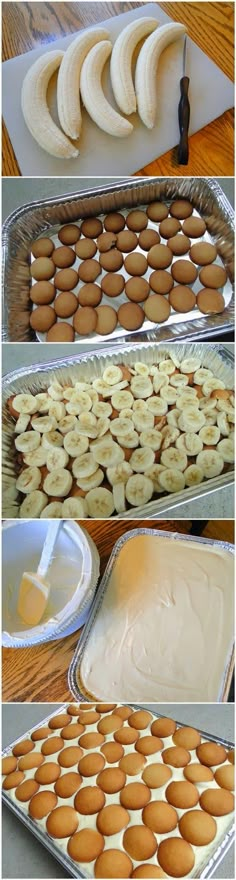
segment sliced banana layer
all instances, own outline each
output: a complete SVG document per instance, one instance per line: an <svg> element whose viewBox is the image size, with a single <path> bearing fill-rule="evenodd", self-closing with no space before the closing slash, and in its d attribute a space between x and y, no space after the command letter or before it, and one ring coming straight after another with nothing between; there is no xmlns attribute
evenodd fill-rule
<svg viewBox="0 0 236 880"><path fill-rule="evenodd" d="M132 133L133 127L130 122L117 113L112 106L107 100L103 91L102 84L102 75L105 64L110 56L112 49L112 43L108 40L103 40L93 47L87 55L82 66L80 84L82 99L85 107L90 116L97 125L108 134L118 137L125 137Z"/></svg>
<svg viewBox="0 0 236 880"><path fill-rule="evenodd" d="M78 150L54 122L50 114L47 103L47 91L50 79L54 73L59 67L63 58L64 52L53 50L38 58L28 71L23 82L21 97L21 105L24 118L29 131L40 147L54 157L66 159L76 158L79 154Z"/></svg>

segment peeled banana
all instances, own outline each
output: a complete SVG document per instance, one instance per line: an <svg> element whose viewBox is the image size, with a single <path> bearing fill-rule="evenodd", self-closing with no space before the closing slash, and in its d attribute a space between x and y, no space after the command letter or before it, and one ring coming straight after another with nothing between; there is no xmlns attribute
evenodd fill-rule
<svg viewBox="0 0 236 880"><path fill-rule="evenodd" d="M66 159L74 158L79 155L79 151L70 141L54 122L50 114L47 104L47 90L49 82L53 74L60 66L64 53L61 51L55 50L47 53L38 58L28 71L23 82L21 97L21 103L23 115L27 126L31 134L41 148L55 157Z"/></svg>
<svg viewBox="0 0 236 880"><path fill-rule="evenodd" d="M186 27L178 23L170 23L162 26L152 33L145 41L138 57L135 74L135 88L137 100L138 112L141 119L148 129L153 129L156 118L156 81L158 64L161 53L166 47L176 40L186 32Z"/></svg>
<svg viewBox="0 0 236 880"><path fill-rule="evenodd" d="M101 28L97 28L79 34L72 42L64 54L59 70L57 85L57 104L59 120L63 130L71 139L77 139L80 135L82 122L80 100L80 77L82 65L90 49L100 41L108 39L109 35L105 29Z"/></svg>
<svg viewBox="0 0 236 880"><path fill-rule="evenodd" d="M119 109L124 113L129 115L136 111L136 98L132 76L132 58L136 47L139 42L157 28L158 23L157 20L150 17L146 17L137 20L136 22L131 22L119 35L113 47L110 65L110 73L113 92Z"/></svg>
<svg viewBox="0 0 236 880"><path fill-rule="evenodd" d="M133 132L133 127L130 122L117 113L107 100L103 91L101 80L104 66L110 55L112 50L112 45L110 41L101 41L90 50L82 66L80 83L82 99L85 107L89 115L98 126L108 134L118 137L125 137Z"/></svg>

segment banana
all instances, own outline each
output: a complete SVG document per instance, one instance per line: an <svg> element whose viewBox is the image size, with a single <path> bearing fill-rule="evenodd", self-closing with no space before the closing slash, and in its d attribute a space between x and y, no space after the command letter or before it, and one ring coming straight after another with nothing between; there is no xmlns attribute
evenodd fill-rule
<svg viewBox="0 0 236 880"><path fill-rule="evenodd" d="M154 464L155 458L155 454L153 450L149 447L143 447L135 450L131 455L130 461L130 465L133 471L137 473L143 473L150 467Z"/></svg>
<svg viewBox="0 0 236 880"><path fill-rule="evenodd" d="M225 383L221 380L217 379L213 377L208 379L203 383L202 388L203 393L206 397L211 395L211 393L215 390L225 389Z"/></svg>
<svg viewBox="0 0 236 880"><path fill-rule="evenodd" d="M103 518L109 518L114 511L114 501L112 492L105 488L99 487L90 490L86 496L86 500L88 511L89 517L98 519Z"/></svg>
<svg viewBox="0 0 236 880"><path fill-rule="evenodd" d="M43 392L35 395L35 401L37 401L37 411L41 413L48 413L49 409L49 405L50 399L48 393Z"/></svg>
<svg viewBox="0 0 236 880"><path fill-rule="evenodd" d="M63 438L61 434L57 431L56 430L54 431L49 431L48 433L44 433L41 438L42 446L47 449L51 449L55 450L55 448L60 448L63 444Z"/></svg>
<svg viewBox="0 0 236 880"><path fill-rule="evenodd" d="M158 464L154 464L149 468L148 468L144 475L152 480L154 491L154 492L158 494L162 492L162 487L160 486L159 479L159 474L165 470L165 466Z"/></svg>
<svg viewBox="0 0 236 880"><path fill-rule="evenodd" d="M158 371L154 373L153 380L153 388L156 394L158 394L160 390L163 386L167 386L169 383L169 378L167 374L165 373L159 373L159 371Z"/></svg>
<svg viewBox="0 0 236 880"><path fill-rule="evenodd" d="M48 471L52 471L59 468L64 468L68 465L69 458L68 454L64 448L59 448L53 449L52 447L47 453L46 464Z"/></svg>
<svg viewBox="0 0 236 880"><path fill-rule="evenodd" d="M196 389L195 389L190 386L186 386L183 391L180 391L178 397L178 408L181 409L186 405L193 404L197 407L199 407L199 399L197 395Z"/></svg>
<svg viewBox="0 0 236 880"><path fill-rule="evenodd" d="M131 467L129 462L124 461L114 467L108 467L107 472L107 477L109 481L113 487L117 484L126 483L130 476L132 475L133 471Z"/></svg>
<svg viewBox="0 0 236 880"><path fill-rule="evenodd" d="M63 468L58 468L50 472L46 477L44 481L43 487L45 492L50 496L57 497L64 497L68 495L71 489L73 480L70 471Z"/></svg>
<svg viewBox="0 0 236 880"><path fill-rule="evenodd" d="M107 389L103 391L103 398L105 399L109 397L113 398L112 397L115 393L120 391L126 388L128 384L129 383L125 380L120 381L120 382L113 386L107 386Z"/></svg>
<svg viewBox="0 0 236 880"><path fill-rule="evenodd" d="M159 371L162 372L167 375L170 376L175 372L176 367L171 358L168 358L164 360L159 362Z"/></svg>
<svg viewBox="0 0 236 880"><path fill-rule="evenodd" d="M216 409L216 406L217 402L216 398L206 397L204 397L199 399L199 409L205 410L208 414L212 411Z"/></svg>
<svg viewBox="0 0 236 880"><path fill-rule="evenodd" d="M129 504L134 507L142 507L151 500L153 493L153 484L151 479L143 474L133 474L127 481L125 490L126 498Z"/></svg>
<svg viewBox="0 0 236 880"><path fill-rule="evenodd" d="M140 443L141 447L148 447L154 451L159 450L162 442L162 433L159 431L154 429L152 430L145 430L141 432L140 437Z"/></svg>
<svg viewBox="0 0 236 880"><path fill-rule="evenodd" d="M219 451L215 450L204 450L199 453L196 460L196 464L202 469L204 477L206 477L206 479L210 479L217 476L221 474L224 466L224 461L222 456Z"/></svg>
<svg viewBox="0 0 236 880"><path fill-rule="evenodd" d="M162 465L169 469L173 468L183 472L186 468L188 463L186 452L177 448L173 447L169 447L162 452L160 461Z"/></svg>
<svg viewBox="0 0 236 880"><path fill-rule="evenodd" d="M82 120L80 102L80 77L82 65L85 59L87 54L93 46L101 40L107 40L109 35L105 29L99 28L80 33L72 42L64 53L59 70L57 85L57 107L60 124L66 135L73 140L79 138L81 131Z"/></svg>
<svg viewBox="0 0 236 880"><path fill-rule="evenodd" d="M162 444L162 451L166 449L176 442L179 437L180 433L178 428L174 426L170 426L168 425L163 428L161 432Z"/></svg>
<svg viewBox="0 0 236 880"><path fill-rule="evenodd" d="M189 374L194 373L194 375L198 369L199 371L201 364L201 363L198 358L191 357L189 358L185 358L180 364L180 369L181 373Z"/></svg>
<svg viewBox="0 0 236 880"><path fill-rule="evenodd" d="M22 471L16 482L16 489L24 494L28 494L32 491L37 490L41 482L41 470L37 467L28 467Z"/></svg>
<svg viewBox="0 0 236 880"><path fill-rule="evenodd" d="M117 513L123 513L126 509L125 487L124 482L119 482L121 483L116 483L113 487L113 494L114 506Z"/></svg>
<svg viewBox="0 0 236 880"><path fill-rule="evenodd" d="M149 367L145 364L142 362L136 362L134 366L134 371L139 375L144 376L148 376L149 374Z"/></svg>
<svg viewBox="0 0 236 880"><path fill-rule="evenodd" d="M20 518L27 519L39 518L44 508L46 507L48 499L45 493L39 490L36 490L27 495L20 507Z"/></svg>
<svg viewBox="0 0 236 880"><path fill-rule="evenodd" d="M177 373L170 376L170 384L175 387L177 388L181 388L182 389L183 387L188 385L188 378L186 374L181 373Z"/></svg>
<svg viewBox="0 0 236 880"><path fill-rule="evenodd" d="M77 458L77 457L86 453L89 447L89 442L87 437L80 435L74 430L68 432L64 437L64 447L67 453L73 458Z"/></svg>
<svg viewBox="0 0 236 880"><path fill-rule="evenodd" d="M167 413L166 417L167 423L169 426L178 427L178 421L180 414L180 410L176 408L174 408Z"/></svg>
<svg viewBox="0 0 236 880"><path fill-rule="evenodd" d="M178 389L175 388L169 384L168 386L163 386L160 390L160 398L167 402L169 404L167 405L172 405L176 404L179 395L178 394Z"/></svg>
<svg viewBox="0 0 236 880"><path fill-rule="evenodd" d="M194 456L201 452L203 448L203 442L198 434L192 433L182 433L176 440L176 445L177 449L181 449L185 451L189 456Z"/></svg>
<svg viewBox="0 0 236 880"><path fill-rule="evenodd" d="M135 87L138 111L140 117L147 128L152 129L155 123L157 102L156 97L156 83L158 63L161 54L166 47L171 43L176 40L186 32L186 27L180 24L172 23L160 27L146 39L138 57L135 74Z"/></svg>
<svg viewBox="0 0 236 880"><path fill-rule="evenodd" d="M90 393L91 386L89 382L81 381L76 381L74 387L73 392L76 391L80 391L78 392L84 391L88 391L89 395Z"/></svg>
<svg viewBox="0 0 236 880"><path fill-rule="evenodd" d="M133 410L128 408L123 408L121 412L122 414L122 418L125 419L133 420Z"/></svg>
<svg viewBox="0 0 236 880"><path fill-rule="evenodd" d="M145 411L137 412L133 413L133 425L138 432L142 432L144 430L148 430L154 428L154 416L152 412L147 409Z"/></svg>
<svg viewBox="0 0 236 880"><path fill-rule="evenodd" d="M229 424L227 420L227 416L225 412L219 412L217 415L217 424L220 430L220 434L224 437L228 437L230 433L230 429Z"/></svg>
<svg viewBox="0 0 236 880"><path fill-rule="evenodd" d="M48 394L52 399L58 401L62 401L65 397L67 400L66 392L70 389L64 389L61 385L57 380L54 380L50 385L48 389ZM73 393L74 389L72 389Z"/></svg>
<svg viewBox="0 0 236 880"><path fill-rule="evenodd" d="M65 415L59 422L57 426L58 430L64 435L71 431L75 429L75 426L77 426L77 421L76 416L72 415Z"/></svg>
<svg viewBox="0 0 236 880"><path fill-rule="evenodd" d="M175 468L167 468L163 471L159 473L159 481L160 485L165 491L169 493L173 493L178 492L184 489L185 483L185 478L183 473L179 470Z"/></svg>
<svg viewBox="0 0 236 880"><path fill-rule="evenodd" d="M131 391L134 397L137 398L146 399L150 397L153 393L153 386L150 377L134 376L131 380Z"/></svg>
<svg viewBox="0 0 236 880"><path fill-rule="evenodd" d="M97 421L96 417L93 413L89 412L82 412L79 416L78 420L76 424L75 429L78 433L86 436L91 439L95 439L98 435L97 426Z"/></svg>
<svg viewBox="0 0 236 880"><path fill-rule="evenodd" d="M178 422L178 426L181 431L189 433L191 432L196 433L204 426L205 422L205 417L203 412L198 410L195 406L193 407L187 406L189 407L185 407L180 416Z"/></svg>
<svg viewBox="0 0 236 880"><path fill-rule="evenodd" d="M27 431L20 434L15 440L15 446L18 451L27 454L33 452L40 446L40 436L38 432L31 431Z"/></svg>
<svg viewBox="0 0 236 880"><path fill-rule="evenodd" d="M62 390L62 397L58 397L58 399L62 399L62 398L68 401L70 400L73 394L75 389L71 386L68 386L63 389ZM56 397L55 399L57 399Z"/></svg>
<svg viewBox="0 0 236 880"><path fill-rule="evenodd" d="M213 425L213 426L209 425L205 425L199 432L199 436L201 439L204 445L217 445L220 439L220 431L218 426Z"/></svg>
<svg viewBox="0 0 236 880"><path fill-rule="evenodd" d="M103 379L107 384L112 386L117 384L118 383L123 380L123 376L122 371L118 366L111 365L104 370L103 375Z"/></svg>
<svg viewBox="0 0 236 880"><path fill-rule="evenodd" d="M138 433L134 430L129 432L129 433L125 435L125 438L123 438L123 444L126 449L138 447L139 443L139 437Z"/></svg>
<svg viewBox="0 0 236 880"><path fill-rule="evenodd" d="M189 465L186 469L184 474L185 478L185 484L189 487L200 484L203 481L204 477L203 470L198 466L194 464L193 465Z"/></svg>
<svg viewBox="0 0 236 880"><path fill-rule="evenodd" d="M234 442L233 442L230 437L229 439L224 439L219 442L217 446L217 450L223 458L224 462L229 463L235 462L234 461Z"/></svg>
<svg viewBox="0 0 236 880"><path fill-rule="evenodd" d="M145 411L147 411L147 401L143 399L139 398L141 399L133 399L133 408L132 406L133 412L137 412L139 413Z"/></svg>
<svg viewBox="0 0 236 880"><path fill-rule="evenodd" d="M194 383L198 385L203 385L208 379L213 377L213 374L211 370L207 368L199 368L194 374Z"/></svg>
<svg viewBox="0 0 236 880"><path fill-rule="evenodd" d="M50 79L61 63L64 55L63 51L53 50L39 57L27 72L23 82L21 97L21 106L25 122L31 134L41 148L54 157L66 159L76 158L79 154L78 149L70 141L54 122L49 112L47 104L47 90Z"/></svg>
<svg viewBox="0 0 236 880"><path fill-rule="evenodd" d="M32 452L31 452L25 454L23 459L25 464L28 466L42 467L46 465L47 454L47 450L45 449L41 446L40 445L37 449Z"/></svg>
<svg viewBox="0 0 236 880"><path fill-rule="evenodd" d="M65 499L62 505L62 517L70 519L82 519L86 517L87 507L84 499L77 497L70 497Z"/></svg>
<svg viewBox="0 0 236 880"><path fill-rule="evenodd" d="M118 137L125 137L133 132L133 127L130 122L117 113L109 103L106 98L102 88L102 75L105 64L110 56L112 49L112 43L108 40L103 40L93 47L88 53L83 63L81 70L80 86L82 99L85 107L88 113L93 120L102 130L111 135Z"/></svg>
<svg viewBox="0 0 236 880"><path fill-rule="evenodd" d="M124 460L124 453L120 446L116 442L104 439L100 444L93 448L93 454L95 461L98 464L102 466L107 467L117 464Z"/></svg>
<svg viewBox="0 0 236 880"><path fill-rule="evenodd" d="M25 433L30 422L30 415L28 415L23 413L21 414L20 414L15 426L14 430L16 434Z"/></svg>
<svg viewBox="0 0 236 880"><path fill-rule="evenodd" d="M113 419L110 423L110 430L112 434L113 435L118 437L119 438L125 438L125 435L131 431L129 430L133 430L133 424L132 420L119 417L120 418Z"/></svg>
<svg viewBox="0 0 236 880"><path fill-rule="evenodd" d="M111 402L113 407L119 412L123 409L128 407L132 407L133 401L133 396L130 391L126 391L122 390L121 391L117 391L114 393L112 393Z"/></svg>
<svg viewBox="0 0 236 880"><path fill-rule="evenodd" d="M110 73L113 92L117 104L119 108L124 114L129 115L136 111L136 98L132 76L132 60L135 49L139 42L157 28L158 23L156 19L145 17L132 22L123 29L116 40L113 47L110 64Z"/></svg>
<svg viewBox="0 0 236 880"><path fill-rule="evenodd" d="M61 502L57 501L58 502L52 502L47 505L46 505L40 515L40 518L57 519L61 519L63 514L62 513L63 506Z"/></svg>
<svg viewBox="0 0 236 880"><path fill-rule="evenodd" d="M98 392L98 394L103 396L103 393L106 391L110 390L108 384L103 379L99 378L95 378L92 383L92 387Z"/></svg>
<svg viewBox="0 0 236 880"><path fill-rule="evenodd" d="M168 410L168 405L167 401L162 398L158 397L150 397L147 402L147 407L149 411L154 415L152 416L161 416L166 415L166 414Z"/></svg>
<svg viewBox="0 0 236 880"><path fill-rule="evenodd" d="M64 403L60 401L56 401L53 400L49 401L48 408L49 416L55 418L57 422L60 422L66 415L66 409Z"/></svg>
<svg viewBox="0 0 236 880"><path fill-rule="evenodd" d="M30 394L26 393L22 393L15 396L13 400L13 406L15 410L21 414L25 414L30 415L36 412L38 407L37 408L37 403L34 396Z"/></svg>
<svg viewBox="0 0 236 880"><path fill-rule="evenodd" d="M73 460L72 469L73 476L77 479L82 478L86 478L92 476L96 472L97 468L97 464L92 453L86 453L80 456L79 456Z"/></svg>
<svg viewBox="0 0 236 880"><path fill-rule="evenodd" d="M232 416L231 420L233 420L234 414L234 409L228 399L214 399L216 404L216 409L220 412L226 412L228 416Z"/></svg>
<svg viewBox="0 0 236 880"><path fill-rule="evenodd" d="M34 430L42 434L47 433L56 429L57 425L56 417L52 416L40 416L42 417L32 419L31 425Z"/></svg>
<svg viewBox="0 0 236 880"><path fill-rule="evenodd" d="M108 418L104 417L100 417L97 421L97 437L99 438L105 435L109 430L110 426L110 422Z"/></svg>
<svg viewBox="0 0 236 880"><path fill-rule="evenodd" d="M102 483L104 478L104 474L102 470L103 469L97 468L97 470L90 476L86 478L83 478L79 477L76 482L77 482L77 486L86 492L93 488L95 488L99 487Z"/></svg>
<svg viewBox="0 0 236 880"><path fill-rule="evenodd" d="M92 409L92 413L98 418L109 418L112 412L112 406L108 403L98 401L93 405Z"/></svg>
<svg viewBox="0 0 236 880"><path fill-rule="evenodd" d="M67 401L66 406L66 412L70 415L80 415L81 412L86 411L88 412L92 407L92 400L86 392L75 392L68 403Z"/></svg>

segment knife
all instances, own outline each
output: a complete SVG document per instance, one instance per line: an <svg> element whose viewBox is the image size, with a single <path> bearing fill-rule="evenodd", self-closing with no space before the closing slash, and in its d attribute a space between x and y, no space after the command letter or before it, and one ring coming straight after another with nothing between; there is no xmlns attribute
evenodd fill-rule
<svg viewBox="0 0 236 880"><path fill-rule="evenodd" d="M180 135L180 139L178 147L178 164L183 165L187 165L189 156L188 135L190 116L190 105L188 96L189 84L189 77L185 75L186 65L187 34L184 39L183 60L183 75L180 81L180 95L181 95L178 107L178 115Z"/></svg>

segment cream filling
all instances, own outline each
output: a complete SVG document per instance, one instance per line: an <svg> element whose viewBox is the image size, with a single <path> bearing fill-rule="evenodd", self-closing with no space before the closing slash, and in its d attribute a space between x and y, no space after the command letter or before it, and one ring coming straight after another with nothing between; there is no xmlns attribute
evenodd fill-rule
<svg viewBox="0 0 236 880"><path fill-rule="evenodd" d="M145 534L141 534L127 540L116 558L99 611L87 641L80 667L81 680L87 691L98 699L112 698L119 701L192 702L205 702L218 700L231 650L233 637L233 556L217 547Z"/></svg>

